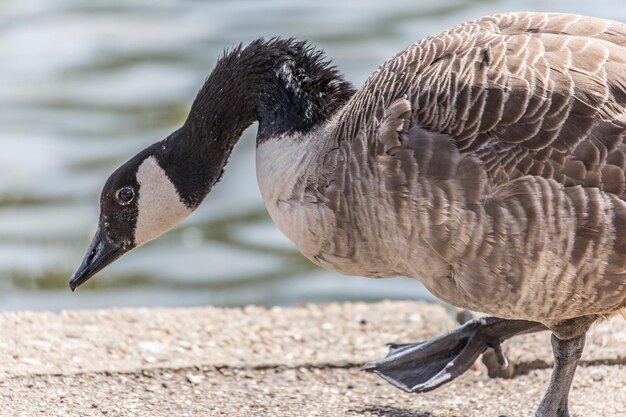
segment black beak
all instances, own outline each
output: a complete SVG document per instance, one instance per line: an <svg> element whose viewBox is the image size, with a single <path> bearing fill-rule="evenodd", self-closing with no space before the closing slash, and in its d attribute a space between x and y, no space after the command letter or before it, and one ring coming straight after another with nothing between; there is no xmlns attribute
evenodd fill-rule
<svg viewBox="0 0 626 417"><path fill-rule="evenodd" d="M71 290L73 291L79 286L85 282L98 272L118 258L127 251L120 245L110 243L99 227L89 246L86 254L81 264L71 278L69 284Z"/></svg>

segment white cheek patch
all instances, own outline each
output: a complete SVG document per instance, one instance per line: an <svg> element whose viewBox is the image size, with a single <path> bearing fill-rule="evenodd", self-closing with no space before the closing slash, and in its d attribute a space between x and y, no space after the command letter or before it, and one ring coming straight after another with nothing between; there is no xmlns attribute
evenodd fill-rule
<svg viewBox="0 0 626 417"><path fill-rule="evenodd" d="M136 177L139 184L137 207L138 207L138 214L135 232L135 243L137 247L154 239L172 228L188 216L192 211L182 201L176 189L154 157L149 157L139 166Z"/></svg>

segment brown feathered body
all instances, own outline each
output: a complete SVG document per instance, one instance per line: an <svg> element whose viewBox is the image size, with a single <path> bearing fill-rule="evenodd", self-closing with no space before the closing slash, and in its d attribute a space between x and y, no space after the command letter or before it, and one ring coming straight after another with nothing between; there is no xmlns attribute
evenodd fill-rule
<svg viewBox="0 0 626 417"><path fill-rule="evenodd" d="M434 295L454 305L503 317L537 321L553 327L564 320L582 316L606 316L626 306L626 25L601 19L563 14L510 13L481 18L417 42L383 64L329 122L306 134L266 141L259 145L257 163L259 186L271 216L284 233L315 263L343 273L376 277L403 275L419 279Z"/></svg>

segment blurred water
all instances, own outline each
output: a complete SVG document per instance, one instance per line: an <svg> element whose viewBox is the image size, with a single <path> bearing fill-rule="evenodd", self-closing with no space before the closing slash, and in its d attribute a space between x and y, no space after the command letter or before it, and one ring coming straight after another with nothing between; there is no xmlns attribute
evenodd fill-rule
<svg viewBox="0 0 626 417"><path fill-rule="evenodd" d="M274 227L265 212L256 184L254 165L254 127L247 131L234 153L223 179L200 209L187 222L159 240L126 256L72 295L67 288L67 278L80 261L96 223L98 191L110 172L135 152L166 135L181 124L195 94L223 48L260 37L280 36L307 39L322 48L357 86L384 60L415 40L468 19L500 11L525 10L567 11L626 21L626 5L622 0L602 1L529 1L401 0L233 1L115 0L99 2L88 0L1 0L0 5L0 310L81 308L132 305L239 305L247 303L278 304L349 299L420 298L429 296L420 285L410 279L376 280L343 277L317 268L304 259Z"/></svg>

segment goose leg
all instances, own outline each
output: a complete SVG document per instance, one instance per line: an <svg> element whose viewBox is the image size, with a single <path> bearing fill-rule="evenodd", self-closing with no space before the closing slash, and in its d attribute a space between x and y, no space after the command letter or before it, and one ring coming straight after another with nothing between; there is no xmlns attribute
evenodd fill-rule
<svg viewBox="0 0 626 417"><path fill-rule="evenodd" d="M547 330L545 326L536 322L520 320L507 320L494 317L484 317L477 319L471 320L460 327L431 340L419 343L398 345L394 344L390 345L390 351L386 358L365 364L363 369L375 373L393 385L407 392L425 392L430 391L456 378L470 368L480 354L490 347L494 348L499 364L504 367L508 364L500 346L503 341L519 334Z"/></svg>
<svg viewBox="0 0 626 417"><path fill-rule="evenodd" d="M570 388L577 366L579 360L583 351L585 342L585 334L568 340L562 340L553 334L551 338L554 358L554 366L549 385L536 413L536 417L569 417L568 404L568 397Z"/></svg>
<svg viewBox="0 0 626 417"><path fill-rule="evenodd" d="M501 366L502 358L506 359L506 354L503 350L497 351L492 349L483 353L482 358L482 363L486 366L489 377L494 378L511 378L515 367ZM475 318L474 314L470 311L466 309L456 309L456 318L458 323L462 325Z"/></svg>

